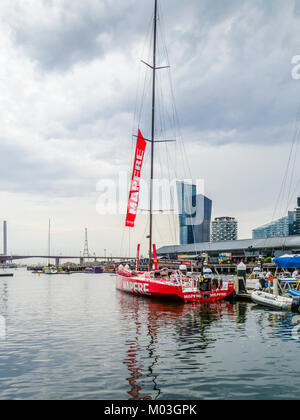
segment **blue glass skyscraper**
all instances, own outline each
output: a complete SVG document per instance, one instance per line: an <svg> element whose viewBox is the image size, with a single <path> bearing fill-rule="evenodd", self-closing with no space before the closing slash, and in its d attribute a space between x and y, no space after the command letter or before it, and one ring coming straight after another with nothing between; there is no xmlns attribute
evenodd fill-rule
<svg viewBox="0 0 300 420"><path fill-rule="evenodd" d="M197 243L210 242L210 232L212 209L212 201L200 193L197 196L197 190L196 185L186 184L182 182L177 182L177 191L179 214L180 236L180 245Z"/></svg>

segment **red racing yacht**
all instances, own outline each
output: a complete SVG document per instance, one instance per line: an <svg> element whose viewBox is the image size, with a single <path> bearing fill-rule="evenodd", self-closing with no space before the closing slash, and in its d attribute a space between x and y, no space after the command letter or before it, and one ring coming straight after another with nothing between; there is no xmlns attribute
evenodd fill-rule
<svg viewBox="0 0 300 420"><path fill-rule="evenodd" d="M198 277L186 276L180 271L169 271L163 270L159 271L139 272L132 272L121 267L118 271L117 280L117 289L132 294L142 296L147 296L153 298L175 300L183 302L206 303L213 303L231 296L234 290L234 283L221 283L219 287L213 288L209 291L203 291L201 281Z"/></svg>
<svg viewBox="0 0 300 420"><path fill-rule="evenodd" d="M153 199L154 169L154 148L157 143L169 142L174 140L157 140L155 136L155 116L156 94L156 72L166 67L158 67L156 63L157 59L157 34L158 12L158 0L154 0L153 47L153 60L151 64L145 63L152 71L152 108L151 135L150 139L145 139L139 128L137 139L134 163L128 202L126 221L126 227L130 228L134 227L138 209L139 200L141 175L147 142L149 142L151 147L151 163L149 215L149 234L147 238L149 239L149 267L148 271L144 272L139 271L139 253L140 247L138 246L137 260L135 270L131 270L127 267L120 266L117 273L117 289L121 291L136 295L145 296L153 298L160 298L185 302L204 303L213 303L226 298L233 294L234 290L234 284L220 281L216 282L212 286L211 281L202 281L201 276L192 275L187 274L184 269L180 270L170 270L166 269L159 271L157 261L156 248L153 242Z"/></svg>

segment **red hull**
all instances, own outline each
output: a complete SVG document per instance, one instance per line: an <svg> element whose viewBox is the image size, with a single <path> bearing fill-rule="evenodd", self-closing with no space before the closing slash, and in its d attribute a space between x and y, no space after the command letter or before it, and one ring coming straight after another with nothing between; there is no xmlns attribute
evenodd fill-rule
<svg viewBox="0 0 300 420"><path fill-rule="evenodd" d="M165 281L162 279L150 279L150 273L142 273L138 276L123 275L123 273L117 275L117 289L124 292L140 296L145 296L162 299L175 300L184 302L205 303L213 303L226 298L233 294L234 288L234 283L225 283L221 289L203 292L190 284L186 285L174 284L171 282Z"/></svg>

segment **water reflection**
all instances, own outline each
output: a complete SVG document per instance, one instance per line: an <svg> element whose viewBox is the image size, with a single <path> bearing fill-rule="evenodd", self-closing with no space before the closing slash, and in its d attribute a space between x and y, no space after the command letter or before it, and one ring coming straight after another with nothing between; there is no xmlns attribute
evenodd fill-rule
<svg viewBox="0 0 300 420"><path fill-rule="evenodd" d="M279 338L285 341L300 341L299 326L300 316L294 313L290 312L284 312L263 308L258 305L256 305L251 308L252 311L257 313L257 323L261 328L261 335L262 335L269 339L275 338ZM266 329L266 324L270 328Z"/></svg>
<svg viewBox="0 0 300 420"><path fill-rule="evenodd" d="M25 271L18 271L14 279L0 281L0 313L7 321L7 340L0 340L0 399L24 399L28 398L41 399L122 399L141 400L236 399L245 398L250 399L292 397L297 399L300 385L300 373L297 359L300 347L300 339L295 340L295 333L300 335L297 314L279 313L243 302L232 304L224 302L208 306L195 306L143 299L117 292L109 276L94 277L89 275L37 277Z"/></svg>
<svg viewBox="0 0 300 420"><path fill-rule="evenodd" d="M6 315L7 311L8 299L8 287L7 280L4 280L0 281L0 315Z"/></svg>
<svg viewBox="0 0 300 420"><path fill-rule="evenodd" d="M129 385L128 395L130 400L158 399L161 395L160 378L158 366L161 357L160 350L160 343L171 337L177 344L177 348L181 358L188 358L187 369L189 364L193 364L190 355L204 351L217 340L209 332L213 325L224 317L232 317L235 313L232 303L224 302L208 305L192 305L143 299L119 292L118 294L121 322L126 324L126 334L125 341L126 353L123 363L128 369L129 375L126 379ZM151 380L151 392L146 392L145 379ZM149 382L146 387L149 389Z"/></svg>

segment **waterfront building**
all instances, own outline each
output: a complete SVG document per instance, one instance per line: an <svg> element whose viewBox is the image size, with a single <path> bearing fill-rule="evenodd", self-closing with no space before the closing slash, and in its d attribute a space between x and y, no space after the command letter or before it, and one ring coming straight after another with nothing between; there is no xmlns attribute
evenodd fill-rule
<svg viewBox="0 0 300 420"><path fill-rule="evenodd" d="M180 245L208 242L210 241L210 232L212 208L212 200L201 194L197 194L197 189L196 185L188 184L181 182L177 182L177 193L179 216L180 238Z"/></svg>
<svg viewBox="0 0 300 420"><path fill-rule="evenodd" d="M232 217L218 217L213 221L212 226L212 242L231 241L237 240L238 234L238 223L236 219Z"/></svg>
<svg viewBox="0 0 300 420"><path fill-rule="evenodd" d="M259 239L277 237L284 237L296 235L300 235L300 197L298 197L297 202L297 208L293 211L289 211L287 216L281 218L276 220L257 228L252 231L252 235L253 239Z"/></svg>
<svg viewBox="0 0 300 420"><path fill-rule="evenodd" d="M252 231L252 235L253 239L259 239L275 237L282 237L289 236L290 234L290 217L286 216L262 226L257 228Z"/></svg>
<svg viewBox="0 0 300 420"><path fill-rule="evenodd" d="M243 260L257 258L261 255L265 257L270 257L279 256L290 253L300 253L300 235L296 235L292 236L266 239L250 239L233 241L215 242L211 242L198 244L165 246L157 250L159 257L177 260L179 255L193 256L198 255L200 259L204 252L206 254L211 258L215 258L217 262L221 255L231 256L231 260Z"/></svg>

